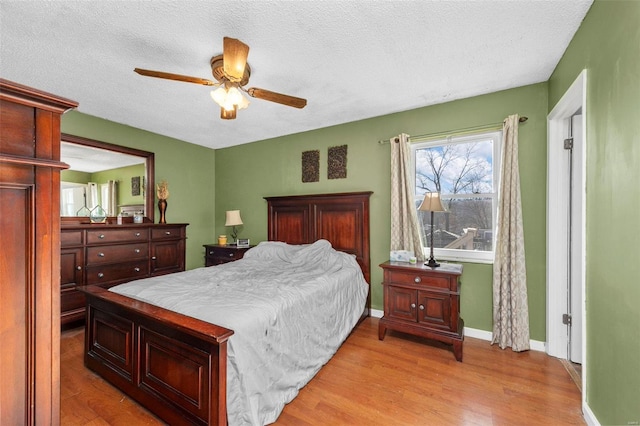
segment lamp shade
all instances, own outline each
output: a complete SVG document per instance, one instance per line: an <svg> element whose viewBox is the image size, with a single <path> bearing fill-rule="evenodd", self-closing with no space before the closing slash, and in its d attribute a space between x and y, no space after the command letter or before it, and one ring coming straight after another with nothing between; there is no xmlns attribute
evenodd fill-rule
<svg viewBox="0 0 640 426"><path fill-rule="evenodd" d="M441 202L440 195L438 192L430 192L425 194L422 202L418 209L418 210L422 211L441 212L446 211L443 206Z"/></svg>
<svg viewBox="0 0 640 426"><path fill-rule="evenodd" d="M229 211L226 211L226 219L225 226L233 226L242 225L243 223L240 215L240 211L238 210L233 210Z"/></svg>

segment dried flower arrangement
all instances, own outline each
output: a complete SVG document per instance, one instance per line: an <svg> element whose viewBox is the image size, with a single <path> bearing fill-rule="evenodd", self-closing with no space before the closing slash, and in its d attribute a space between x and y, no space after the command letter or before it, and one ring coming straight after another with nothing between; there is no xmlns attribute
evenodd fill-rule
<svg viewBox="0 0 640 426"><path fill-rule="evenodd" d="M157 196L159 200L165 200L169 198L168 182L166 180L162 180L158 185L157 183Z"/></svg>

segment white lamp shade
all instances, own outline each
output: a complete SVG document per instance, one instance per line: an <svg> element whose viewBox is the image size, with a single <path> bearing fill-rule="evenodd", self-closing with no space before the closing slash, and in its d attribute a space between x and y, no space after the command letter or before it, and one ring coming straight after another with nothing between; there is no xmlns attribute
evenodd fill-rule
<svg viewBox="0 0 640 426"><path fill-rule="evenodd" d="M438 192L430 192L426 193L422 202L418 209L418 210L423 211L441 212L446 211L443 206L441 202L440 195Z"/></svg>
<svg viewBox="0 0 640 426"><path fill-rule="evenodd" d="M240 211L238 210L233 210L229 211L226 211L226 221L225 226L233 226L242 225L243 223L240 215Z"/></svg>

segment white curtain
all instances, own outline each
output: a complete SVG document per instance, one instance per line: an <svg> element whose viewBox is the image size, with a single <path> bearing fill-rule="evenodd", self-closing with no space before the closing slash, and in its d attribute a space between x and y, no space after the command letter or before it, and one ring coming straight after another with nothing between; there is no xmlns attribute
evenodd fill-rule
<svg viewBox="0 0 640 426"><path fill-rule="evenodd" d="M117 216L117 181L109 180L106 184L101 184L101 193L102 201L101 206L106 212L108 216Z"/></svg>
<svg viewBox="0 0 640 426"><path fill-rule="evenodd" d="M501 349L510 347L517 352L529 349L529 322L524 243L518 159L518 115L511 115L503 121L502 166L498 204L498 217L493 278L493 333L492 344L498 343Z"/></svg>
<svg viewBox="0 0 640 426"><path fill-rule="evenodd" d="M419 262L424 260L423 247L420 236L420 232L418 224L414 185L411 169L411 151L409 145L409 135L401 134L397 137L390 140L391 148L391 250L404 250L413 251Z"/></svg>
<svg viewBox="0 0 640 426"><path fill-rule="evenodd" d="M87 185L87 195L86 206L90 211L94 208L99 204L98 189L98 184L90 181Z"/></svg>

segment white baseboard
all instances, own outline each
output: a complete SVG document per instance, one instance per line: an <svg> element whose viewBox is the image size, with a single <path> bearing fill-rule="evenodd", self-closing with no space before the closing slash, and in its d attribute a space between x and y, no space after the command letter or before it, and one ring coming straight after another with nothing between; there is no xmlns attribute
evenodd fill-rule
<svg viewBox="0 0 640 426"><path fill-rule="evenodd" d="M464 335L468 337L476 338L487 341L492 341L492 332L473 328L465 327L464 330ZM530 340L530 346L531 350L534 350L544 352L546 351L545 342ZM376 309L370 309L370 316L376 318L382 318L384 311Z"/></svg>
<svg viewBox="0 0 640 426"><path fill-rule="evenodd" d="M592 411L586 402L583 402L582 411L583 409L583 417L588 426L601 426L601 425Z"/></svg>
<svg viewBox="0 0 640 426"><path fill-rule="evenodd" d="M370 316L376 318L382 318L384 311L375 309L370 309Z"/></svg>

